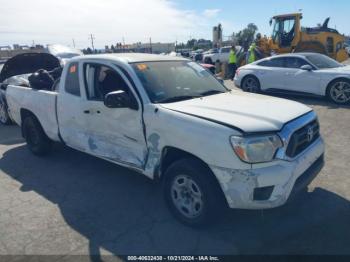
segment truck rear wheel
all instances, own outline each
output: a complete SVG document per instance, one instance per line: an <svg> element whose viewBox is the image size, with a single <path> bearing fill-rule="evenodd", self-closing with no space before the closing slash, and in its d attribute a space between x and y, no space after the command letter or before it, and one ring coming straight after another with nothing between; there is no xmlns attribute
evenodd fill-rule
<svg viewBox="0 0 350 262"><path fill-rule="evenodd" d="M29 150L35 155L42 156L48 153L51 149L52 145L52 141L48 138L39 122L35 117L31 116L27 116L23 121L22 126L23 134L26 140Z"/></svg>
<svg viewBox="0 0 350 262"><path fill-rule="evenodd" d="M163 187L165 199L170 210L179 221L188 226L197 227L203 226L213 222L215 219L219 218L225 207L225 199L220 187L216 179L209 168L199 160L190 158L175 161L166 171Z"/></svg>

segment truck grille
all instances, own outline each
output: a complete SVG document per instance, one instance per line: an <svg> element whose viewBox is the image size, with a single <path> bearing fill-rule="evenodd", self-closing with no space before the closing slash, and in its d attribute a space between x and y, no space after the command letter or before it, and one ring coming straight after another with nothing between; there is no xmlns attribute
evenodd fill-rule
<svg viewBox="0 0 350 262"><path fill-rule="evenodd" d="M319 128L319 124L317 120L315 120L296 131L292 135L286 151L287 156L292 158L298 155L304 151L310 145L320 137Z"/></svg>

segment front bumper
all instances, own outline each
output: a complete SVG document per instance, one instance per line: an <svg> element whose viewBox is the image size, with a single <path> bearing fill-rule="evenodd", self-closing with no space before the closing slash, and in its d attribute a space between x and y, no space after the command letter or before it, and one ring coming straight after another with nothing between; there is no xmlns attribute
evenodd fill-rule
<svg viewBox="0 0 350 262"><path fill-rule="evenodd" d="M242 88L240 87L241 83L241 81L240 80L236 75L234 79L233 82L234 80L234 85L238 88Z"/></svg>
<svg viewBox="0 0 350 262"><path fill-rule="evenodd" d="M325 149L323 139L320 137L302 153L297 157L291 161L283 160L277 160L268 164L260 164L252 165L252 169L248 170L241 170L229 169L212 166L210 167L218 179L230 208L249 209L265 209L277 207L285 204L292 194L296 194L301 189L307 187L323 167L323 157ZM256 189L266 188L271 190L268 194L268 200L256 200Z"/></svg>

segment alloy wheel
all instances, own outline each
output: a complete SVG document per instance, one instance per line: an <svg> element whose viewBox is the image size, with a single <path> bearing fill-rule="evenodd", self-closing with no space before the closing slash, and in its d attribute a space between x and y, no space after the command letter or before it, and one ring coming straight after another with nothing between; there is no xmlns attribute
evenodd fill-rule
<svg viewBox="0 0 350 262"><path fill-rule="evenodd" d="M259 88L259 85L256 79L252 77L250 77L246 79L243 84L243 90L247 92L251 92L254 93L258 92Z"/></svg>
<svg viewBox="0 0 350 262"><path fill-rule="evenodd" d="M185 175L177 175L173 180L171 186L171 194L172 200L175 206L181 214L188 218L193 218L197 217L201 214L204 205L202 192L200 188L196 182L190 177Z"/></svg>
<svg viewBox="0 0 350 262"><path fill-rule="evenodd" d="M349 102L350 100L350 83L344 81L340 81L333 84L330 90L330 95L333 101L334 101L337 103L343 104Z"/></svg>

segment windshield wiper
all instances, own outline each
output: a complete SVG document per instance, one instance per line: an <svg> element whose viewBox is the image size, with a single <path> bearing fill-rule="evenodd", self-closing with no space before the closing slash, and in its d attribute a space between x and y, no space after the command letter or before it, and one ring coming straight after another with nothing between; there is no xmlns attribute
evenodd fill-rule
<svg viewBox="0 0 350 262"><path fill-rule="evenodd" d="M211 90L204 92L199 95L204 96L214 95L216 94L227 93L224 91L214 90Z"/></svg>
<svg viewBox="0 0 350 262"><path fill-rule="evenodd" d="M201 97L202 96L190 95L184 95L182 96L176 96L172 97L162 100L158 101L158 103L166 103L177 102L179 101L192 99Z"/></svg>

